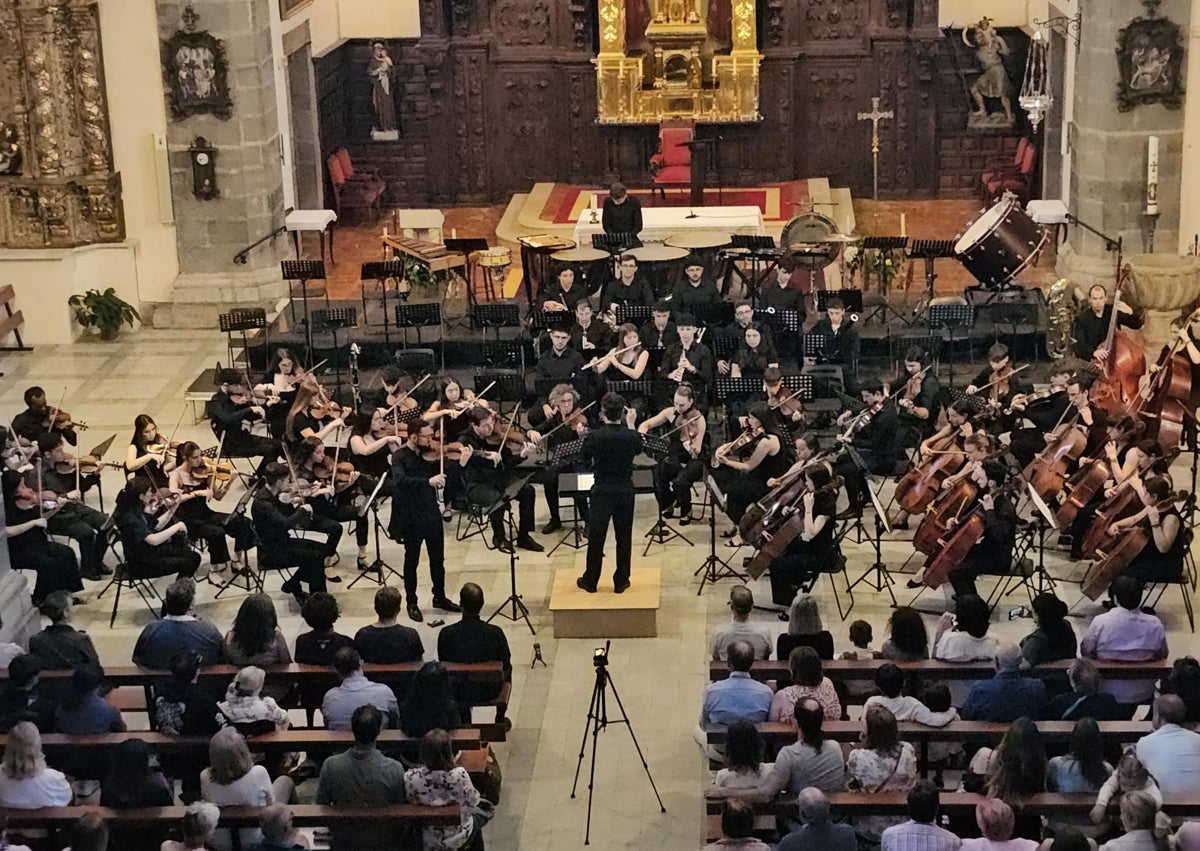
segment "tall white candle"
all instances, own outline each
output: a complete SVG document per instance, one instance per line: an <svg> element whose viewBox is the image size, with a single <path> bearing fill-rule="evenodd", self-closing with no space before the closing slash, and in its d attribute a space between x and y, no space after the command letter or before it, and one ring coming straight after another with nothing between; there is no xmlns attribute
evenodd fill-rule
<svg viewBox="0 0 1200 851"><path fill-rule="evenodd" d="M597 201L595 193L589 192L589 204L591 209L597 209Z"/></svg>
<svg viewBox="0 0 1200 851"><path fill-rule="evenodd" d="M902 212L900 215L900 237L907 237L906 228L906 214Z"/></svg>
<svg viewBox="0 0 1200 851"><path fill-rule="evenodd" d="M456 228L452 228L451 237L453 239L457 239L457 232Z"/></svg>
<svg viewBox="0 0 1200 851"><path fill-rule="evenodd" d="M1159 140L1157 136L1150 136L1148 141L1146 214L1158 214L1157 196L1159 177Z"/></svg>

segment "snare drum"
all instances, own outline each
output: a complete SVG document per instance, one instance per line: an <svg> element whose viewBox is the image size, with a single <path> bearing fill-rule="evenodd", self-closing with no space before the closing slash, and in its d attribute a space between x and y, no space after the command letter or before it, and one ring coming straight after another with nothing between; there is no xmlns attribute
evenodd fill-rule
<svg viewBox="0 0 1200 851"><path fill-rule="evenodd" d="M969 224L965 232L958 237L954 247L957 258L986 289L999 288L1011 281L1029 265L1035 261L1048 239L1048 233L1028 215L1013 195L1007 195Z"/></svg>
<svg viewBox="0 0 1200 851"><path fill-rule="evenodd" d="M477 255L477 263L480 267L489 268L501 268L510 266L512 261L512 253L510 248L506 247L495 247L479 251Z"/></svg>

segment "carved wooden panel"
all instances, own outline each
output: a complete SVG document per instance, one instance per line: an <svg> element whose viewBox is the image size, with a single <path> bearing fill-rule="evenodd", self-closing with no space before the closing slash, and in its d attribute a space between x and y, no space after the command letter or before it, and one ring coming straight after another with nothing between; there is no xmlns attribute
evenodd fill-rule
<svg viewBox="0 0 1200 851"><path fill-rule="evenodd" d="M487 74L486 54L482 51L473 51L454 54L452 92L455 114L453 124L453 139L444 140L453 146L456 163L457 191L460 198L474 198L489 197L488 168L486 80Z"/></svg>
<svg viewBox="0 0 1200 851"><path fill-rule="evenodd" d="M556 74L549 68L517 73L506 69L495 77L492 99L496 119L493 126L500 128L490 141L502 159L503 167L493 173L492 192L527 192L534 184L558 173L557 165L562 146L570 138L561 133L562 124L560 116L564 102Z"/></svg>

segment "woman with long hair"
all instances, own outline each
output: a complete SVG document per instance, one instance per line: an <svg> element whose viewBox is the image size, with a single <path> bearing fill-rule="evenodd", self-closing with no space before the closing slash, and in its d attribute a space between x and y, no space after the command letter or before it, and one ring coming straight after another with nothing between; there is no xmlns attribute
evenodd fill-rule
<svg viewBox="0 0 1200 851"><path fill-rule="evenodd" d="M982 748L971 761L971 771L984 775L986 794L1011 802L1017 802L1030 795L1045 791L1048 761L1042 736L1034 721L1026 717L1020 717L1013 722L995 750Z"/></svg>
<svg viewBox="0 0 1200 851"><path fill-rule="evenodd" d="M47 766L42 749L40 733L33 723L27 721L16 724L9 732L0 767L0 807L7 809L35 809L47 807L63 807L71 803L73 796L71 787L64 774Z"/></svg>
<svg viewBox="0 0 1200 851"><path fill-rule="evenodd" d="M1047 771L1047 790L1061 794L1098 792L1113 773L1113 766L1104 760L1104 747L1097 722L1089 717L1077 721L1073 727L1068 753L1050 759Z"/></svg>
<svg viewBox="0 0 1200 851"><path fill-rule="evenodd" d="M189 539L206 541L212 572L226 582L233 573L246 570L246 552L255 546L255 532L250 519L244 514L218 513L211 508L208 501L218 497L220 485L207 466L214 462L205 458L198 444L192 441L184 441L177 449L175 467L169 475L169 490L178 497L174 515L185 524ZM231 560L227 536L234 540L234 556Z"/></svg>
<svg viewBox="0 0 1200 851"><path fill-rule="evenodd" d="M293 781L287 776L280 776L272 783L265 767L256 765L243 737L235 728L227 727L214 734L209 745L209 765L201 774L201 789L204 800L219 806L265 807L277 801L290 802L294 789ZM211 843L214 851L232 851L232 837L227 829L221 829L213 835ZM240 832L241 848L263 841L258 828L243 828Z"/></svg>
<svg viewBox="0 0 1200 851"><path fill-rule="evenodd" d="M597 373L604 375L610 380L635 381L642 378L649 359L649 352L642 343L637 327L631 323L625 323L618 327L617 332L618 342L609 353L602 357L594 359L594 366ZM611 375L607 375L610 368L615 372Z"/></svg>
<svg viewBox="0 0 1200 851"><path fill-rule="evenodd" d="M406 771L404 777L407 801L427 806L443 806L458 804L460 813L459 824L450 826L427 826L422 829L424 851L450 851L467 847L477 828L473 812L482 799L465 768L456 766L447 733L442 729L433 729L423 736L419 750L419 766Z"/></svg>
<svg viewBox="0 0 1200 851"><path fill-rule="evenodd" d="M317 378L310 373L306 373L297 384L295 399L284 420L284 443L290 446L294 446L306 438L314 437L323 440L346 425L340 416L327 415L317 418L315 411L325 399L324 391Z"/></svg>
<svg viewBox="0 0 1200 851"><path fill-rule="evenodd" d="M835 538L838 491L839 487L831 472L823 464L810 467L804 474L807 488L795 513L803 514L803 530L789 544L781 555L771 561L770 576L773 603L787 606L797 592L810 593L822 573L835 570L841 553Z"/></svg>
<svg viewBox="0 0 1200 851"><path fill-rule="evenodd" d="M821 706L824 718L828 720L839 720L842 715L842 708L838 696L831 680L823 675L821 660L814 648L801 646L793 649L789 655L788 662L793 684L779 690L773 698L768 717L771 722L794 722L794 705L805 698L812 698Z"/></svg>
<svg viewBox="0 0 1200 851"><path fill-rule="evenodd" d="M739 437L722 445L715 450L712 461L714 478L726 496L726 513L735 528L722 534L730 548L739 548L744 545L738 533L737 526L748 507L768 492L767 480L781 476L791 467L793 443L775 412L764 402L756 402L750 406L746 416L745 429Z"/></svg>
<svg viewBox="0 0 1200 851"><path fill-rule="evenodd" d="M772 342L759 328L752 325L746 328L730 363L730 378L761 378L767 367L778 363L779 357Z"/></svg>
<svg viewBox="0 0 1200 851"><path fill-rule="evenodd" d="M151 770L151 752L149 747L142 739L128 739L118 744L111 752L111 762L108 774L102 785L100 806L123 809L170 806L175 798L162 774ZM135 847L133 843L118 843L118 847Z"/></svg>
<svg viewBox="0 0 1200 851"><path fill-rule="evenodd" d="M919 612L909 606L900 606L893 610L888 623L888 636L883 643L878 654L880 658L902 661L913 661L924 660L930 657L929 637L923 620Z"/></svg>
<svg viewBox="0 0 1200 851"><path fill-rule="evenodd" d="M165 487L167 483L167 474L175 467L175 459L169 451L169 441L160 434L153 418L143 413L135 417L132 435L127 450L124 471L135 476L149 478L157 487Z"/></svg>
<svg viewBox="0 0 1200 851"><path fill-rule="evenodd" d="M264 381L253 388L255 395L263 397L263 406L266 412L266 419L272 438L281 439L285 428L284 422L294 402L298 383L307 373L290 349L278 346L267 368Z"/></svg>
<svg viewBox="0 0 1200 851"><path fill-rule="evenodd" d="M349 459L358 471L378 479L390 469L391 454L404 445L406 432L399 427L404 424L393 427L386 422L386 409L377 408L372 411L358 411L353 418L347 448Z"/></svg>
<svg viewBox="0 0 1200 851"><path fill-rule="evenodd" d="M286 640L278 626L276 609L270 596L264 593L256 593L247 597L240 606L230 630L224 637L225 654L231 663L240 666L290 665L292 658Z"/></svg>
<svg viewBox="0 0 1200 851"><path fill-rule="evenodd" d="M449 674L441 662L429 661L424 663L414 678L401 708L400 729L407 735L414 738L422 736L434 729L455 729L461 722Z"/></svg>
<svg viewBox="0 0 1200 851"><path fill-rule="evenodd" d="M1068 609L1065 603L1051 593L1041 593L1034 598L1031 605L1037 626L1035 630L1020 641L1021 654L1029 666L1036 666L1052 661L1074 659L1077 654L1077 639L1073 629L1066 619Z"/></svg>

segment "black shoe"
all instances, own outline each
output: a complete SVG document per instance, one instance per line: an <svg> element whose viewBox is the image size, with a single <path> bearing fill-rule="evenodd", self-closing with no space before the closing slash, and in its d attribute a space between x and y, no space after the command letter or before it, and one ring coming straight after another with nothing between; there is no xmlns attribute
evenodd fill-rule
<svg viewBox="0 0 1200 851"><path fill-rule="evenodd" d="M512 544L505 538L497 536L493 538L493 545L495 549L502 553L511 554L513 550Z"/></svg>
<svg viewBox="0 0 1200 851"><path fill-rule="evenodd" d="M614 593L618 594L622 593L629 588L631 584L628 580L624 582L619 584L614 584Z"/></svg>
<svg viewBox="0 0 1200 851"><path fill-rule="evenodd" d="M911 579L906 581L906 587L913 589L922 587L923 583Z"/></svg>
<svg viewBox="0 0 1200 851"><path fill-rule="evenodd" d="M689 512L686 513L682 512L679 521L679 526L687 526L691 524L692 520Z"/></svg>
<svg viewBox="0 0 1200 851"><path fill-rule="evenodd" d="M541 534L546 535L552 534L562 529L562 524L560 519L556 518L551 520L542 527Z"/></svg>
<svg viewBox="0 0 1200 851"><path fill-rule="evenodd" d="M662 519L670 519L674 517L674 507L666 507L662 512Z"/></svg>
<svg viewBox="0 0 1200 851"><path fill-rule="evenodd" d="M461 607L446 597L434 597L432 604L434 608L451 613L461 613Z"/></svg>
<svg viewBox="0 0 1200 851"><path fill-rule="evenodd" d="M92 581L99 581L103 579L104 575L98 571L91 571L87 572L81 571L80 574L81 579Z"/></svg>
<svg viewBox="0 0 1200 851"><path fill-rule="evenodd" d="M327 583L333 583L335 584L340 583L343 581L341 577L337 575L331 575L327 574L325 577ZM363 563L360 563L360 569L364 569L368 566Z"/></svg>
<svg viewBox="0 0 1200 851"><path fill-rule="evenodd" d="M863 509L861 505L852 505L835 516L837 520L847 520L861 517Z"/></svg>
<svg viewBox="0 0 1200 851"><path fill-rule="evenodd" d="M285 582L281 585L281 591L286 594L292 594L300 590L300 585L298 580L293 579Z"/></svg>
<svg viewBox="0 0 1200 851"><path fill-rule="evenodd" d="M423 622L423 616L421 610L415 601L409 601L407 604L407 613L410 619L417 622Z"/></svg>
<svg viewBox="0 0 1200 851"><path fill-rule="evenodd" d="M535 552L544 552L545 548L526 533L519 536L517 540L517 547L524 550Z"/></svg>
<svg viewBox="0 0 1200 851"><path fill-rule="evenodd" d="M296 601L301 608L303 607L311 595L298 587L291 592L291 595Z"/></svg>
<svg viewBox="0 0 1200 851"><path fill-rule="evenodd" d="M597 593L597 588L588 584L583 576L576 579L576 586L588 593Z"/></svg>
<svg viewBox="0 0 1200 851"><path fill-rule="evenodd" d="M105 564L101 563L99 570L102 576L110 576L114 574L114 569Z"/></svg>

